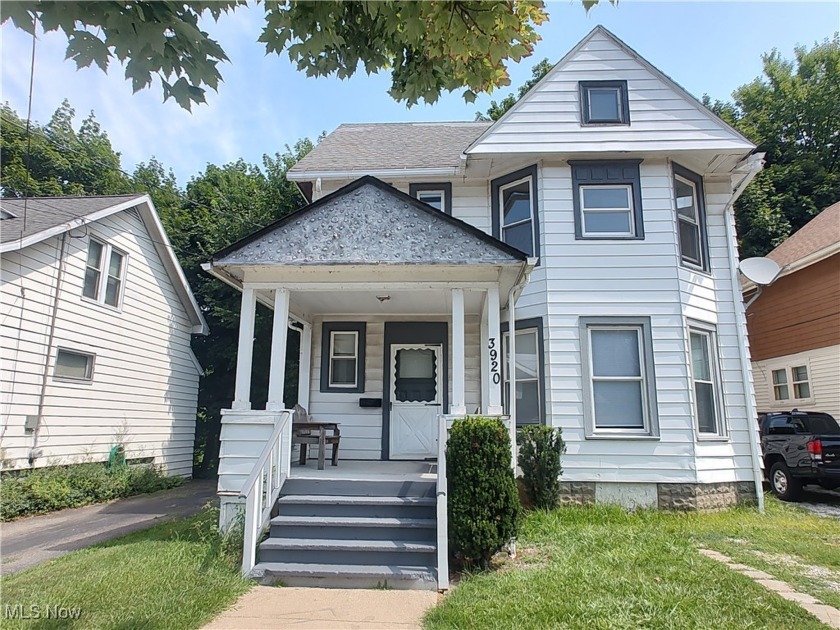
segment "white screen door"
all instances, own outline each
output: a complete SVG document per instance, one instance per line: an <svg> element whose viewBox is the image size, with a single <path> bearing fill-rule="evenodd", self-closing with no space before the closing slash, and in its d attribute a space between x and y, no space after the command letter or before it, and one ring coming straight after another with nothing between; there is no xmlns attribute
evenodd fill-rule
<svg viewBox="0 0 840 630"><path fill-rule="evenodd" d="M442 411L441 345L401 344L392 346L390 367L391 377L390 442L390 458L395 459L423 459L437 456L437 416Z"/></svg>

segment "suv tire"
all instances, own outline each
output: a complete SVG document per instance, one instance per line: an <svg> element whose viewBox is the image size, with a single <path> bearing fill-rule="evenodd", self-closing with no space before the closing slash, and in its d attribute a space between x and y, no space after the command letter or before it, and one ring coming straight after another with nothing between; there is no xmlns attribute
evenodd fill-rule
<svg viewBox="0 0 840 630"><path fill-rule="evenodd" d="M802 489L802 484L799 479L792 476L789 469L784 462L775 462L770 469L769 479L771 490L779 499L790 502L794 502L800 500Z"/></svg>

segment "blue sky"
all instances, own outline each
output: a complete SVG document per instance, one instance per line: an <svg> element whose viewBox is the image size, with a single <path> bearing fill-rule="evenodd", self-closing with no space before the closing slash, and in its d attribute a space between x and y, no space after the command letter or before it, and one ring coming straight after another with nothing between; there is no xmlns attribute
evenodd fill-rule
<svg viewBox="0 0 840 630"><path fill-rule="evenodd" d="M714 98L727 99L734 89L761 74L761 54L776 47L788 58L797 44L811 45L832 35L840 26L840 2L646 2L623 0L615 7L604 1L587 14L578 2L548 2L550 22L539 29L543 38L533 56L509 68L513 85L467 105L458 94L445 95L435 104L408 108L387 96L388 73L368 77L362 73L350 80L309 79L297 71L285 56L267 55L257 40L262 22L262 6L250 6L205 27L224 47L232 62L221 67L224 80L218 93L208 92L208 103L194 108L191 114L180 109L172 100L164 104L158 86L133 95L118 63L107 76L95 68L76 71L74 62L64 61L65 40L58 33L41 34L37 41L32 116L45 123L66 96L77 111L77 123L92 109L108 134L127 171L154 155L174 171L182 185L209 163L221 164L241 157L258 164L263 154L278 152L301 137L314 137L344 122L472 120L477 110L485 110L491 98L498 100L530 77L531 66L545 56L555 63L597 24L602 24L697 97L707 92ZM2 98L24 117L27 108L31 38L7 23L2 28Z"/></svg>

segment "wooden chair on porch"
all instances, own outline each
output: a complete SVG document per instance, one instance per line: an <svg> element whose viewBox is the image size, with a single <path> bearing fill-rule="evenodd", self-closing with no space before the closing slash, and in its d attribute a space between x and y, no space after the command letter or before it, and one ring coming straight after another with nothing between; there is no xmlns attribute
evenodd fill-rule
<svg viewBox="0 0 840 630"><path fill-rule="evenodd" d="M308 445L318 445L318 470L323 470L325 466L325 453L327 444L332 445L331 466L337 466L340 440L340 431L338 423L332 422L319 422L312 419L305 408L298 404L294 407L293 428L293 444L298 444L300 448L300 465L306 465Z"/></svg>

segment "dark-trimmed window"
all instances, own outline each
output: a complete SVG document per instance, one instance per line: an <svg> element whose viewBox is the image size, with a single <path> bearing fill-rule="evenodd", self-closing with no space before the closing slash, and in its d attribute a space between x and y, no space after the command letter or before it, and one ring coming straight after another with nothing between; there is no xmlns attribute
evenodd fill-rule
<svg viewBox="0 0 840 630"><path fill-rule="evenodd" d="M622 80L614 81L580 81L579 86L580 90L581 124L586 125L625 125L630 123L628 98L627 93L627 82Z"/></svg>
<svg viewBox="0 0 840 630"><path fill-rule="evenodd" d="M545 422L545 397L543 323L541 317L516 321L516 361L515 376L516 422L517 426L533 424L541 424ZM510 336L507 324L502 324L501 330L503 339L503 391L505 412L510 413L510 379L509 360Z"/></svg>
<svg viewBox="0 0 840 630"><path fill-rule="evenodd" d="M322 342L320 392L333 392L364 393L365 340L366 324L362 322L324 322L322 326Z"/></svg>
<svg viewBox="0 0 840 630"><path fill-rule="evenodd" d="M537 167L534 165L496 179L491 182L491 195L493 236L531 256L539 256L539 233L538 210L536 193L537 189Z"/></svg>
<svg viewBox="0 0 840 630"><path fill-rule="evenodd" d="M575 213L575 239L644 239L644 232L639 164L641 160L621 160L619 161L571 161L573 190L573 202Z"/></svg>
<svg viewBox="0 0 840 630"><path fill-rule="evenodd" d="M702 176L673 163L673 181L680 256L682 265L705 271L709 271L708 260L708 249Z"/></svg>
<svg viewBox="0 0 840 630"><path fill-rule="evenodd" d="M584 396L584 415L587 437L616 437L625 438L632 435L654 437L659 435L650 319L645 317L580 317L580 325Z"/></svg>
<svg viewBox="0 0 840 630"><path fill-rule="evenodd" d="M438 210L442 211L449 215L452 215L452 188L451 183L447 182L441 183L411 183L409 186L409 194L414 197Z"/></svg>

